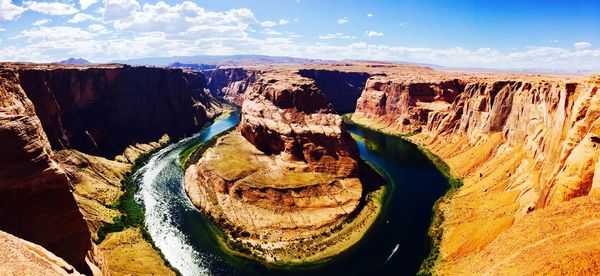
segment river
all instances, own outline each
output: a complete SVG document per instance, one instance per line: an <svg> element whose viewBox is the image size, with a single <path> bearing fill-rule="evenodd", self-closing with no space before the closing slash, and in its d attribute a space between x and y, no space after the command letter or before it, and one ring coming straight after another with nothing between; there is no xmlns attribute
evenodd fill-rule
<svg viewBox="0 0 600 276"><path fill-rule="evenodd" d="M225 118L221 118L195 135L170 145L159 151L151 157L147 164L135 173L134 180L139 187L135 197L137 202L144 206L146 226L152 238L167 260L184 275L264 275L268 274L347 275L363 275L369 273L380 275L415 275L427 252L427 231L430 220L432 207L436 200L444 194L447 188L447 181L428 158L419 151L416 146L401 139L376 132L354 125L348 125L348 130L363 139L356 139L362 157L386 171L388 179L388 201L381 218L361 241L350 250L331 262L315 270L301 271L271 271L251 261L229 255L222 250L217 242L214 229L208 220L192 205L183 188L183 174L180 164L180 153L194 143L201 143L230 128L236 126L239 120L239 112L235 112Z"/></svg>

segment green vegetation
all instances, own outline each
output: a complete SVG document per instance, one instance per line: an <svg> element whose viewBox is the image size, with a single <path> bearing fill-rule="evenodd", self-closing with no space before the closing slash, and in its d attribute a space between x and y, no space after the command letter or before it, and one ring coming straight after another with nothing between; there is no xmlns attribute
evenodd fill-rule
<svg viewBox="0 0 600 276"><path fill-rule="evenodd" d="M133 179L134 174L148 162L153 154L168 145L168 143L141 155L139 157L121 182L124 192L119 199L115 202L110 207L119 211L120 215L113 218L113 224L103 224L98 231L98 239L94 241L98 245L104 240L109 233L120 232L128 228L139 228L141 232L143 239L147 241L159 255L164 262L164 264L178 275L182 274L169 263L160 250L156 246L145 226L145 220L144 209L135 201L134 196L138 188Z"/></svg>

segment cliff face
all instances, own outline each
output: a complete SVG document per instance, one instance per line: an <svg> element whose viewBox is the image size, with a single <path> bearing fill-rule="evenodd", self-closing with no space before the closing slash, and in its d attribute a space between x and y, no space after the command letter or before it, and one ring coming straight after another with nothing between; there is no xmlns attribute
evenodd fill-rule
<svg viewBox="0 0 600 276"><path fill-rule="evenodd" d="M0 229L19 237L43 246L76 267L81 272L89 274L90 270L85 261L86 255L92 246L89 232L71 192L68 177L54 160L48 139L37 116L33 105L19 85L18 75L15 70L0 70L0 141L0 196Z"/></svg>
<svg viewBox="0 0 600 276"><path fill-rule="evenodd" d="M408 139L425 146L446 161L454 174L464 179L464 185L449 201L440 205L445 218L443 226L444 232L440 248L440 257L444 264L438 267L439 272L452 273L468 271L478 274L485 272L471 265L486 256L483 252L502 252L490 259L490 265L511 257L504 248L511 246L508 238L496 239L514 232L506 229L519 229L525 243L532 244L546 242L537 228L532 228L531 220L550 221L558 226L546 233L572 239L581 233L570 231L581 225L562 216L543 217L553 212L548 211L537 214L537 210L551 207L556 211L564 207L566 212L589 219L585 214L593 211L579 206L595 206L587 203L573 204L564 201L597 194L599 174L598 168L600 133L600 77L584 80L570 80L565 78L513 76L463 77L463 80L439 81L439 77L426 82L403 78L386 82L377 78L371 79L361 97L353 119L383 130L398 133L422 132ZM557 256L539 258L564 268L564 258L561 262ZM584 231L588 241L599 238L590 225ZM426 93L412 93L411 87L425 87ZM549 272L540 264L538 273ZM496 250L485 249L492 241ZM561 255L567 259L575 258Z"/></svg>
<svg viewBox="0 0 600 276"><path fill-rule="evenodd" d="M321 92L330 100L334 107L335 111L339 114L343 114L353 112L356 108L357 100L361 95L367 80L372 74L365 72L348 72L328 69L298 69L298 74L304 77L312 79Z"/></svg>
<svg viewBox="0 0 600 276"><path fill-rule="evenodd" d="M222 69L218 69L207 71L206 74L208 80L207 85L213 96L226 99L240 106L241 106L244 100L244 95L248 89L251 89L254 83L260 74L259 70L240 68L226 68Z"/></svg>
<svg viewBox="0 0 600 276"><path fill-rule="evenodd" d="M121 153L128 145L158 140L165 133L174 139L193 133L217 113L216 104L204 90L206 86L204 77L199 73L185 73L178 69L169 69L122 66L113 66L106 68L87 67L81 68L52 68L26 67L19 69L19 80L25 92L34 105L53 149L74 149L90 154L111 158Z"/></svg>
<svg viewBox="0 0 600 276"><path fill-rule="evenodd" d="M255 84L252 93L247 94L242 107L242 114L239 128L243 136L260 150L268 154L284 154L288 160L304 160L313 171L332 173L342 176L356 175L359 156L356 144L346 131L340 115L335 114L332 105L312 81L294 74L284 75L278 74L264 76Z"/></svg>
<svg viewBox="0 0 600 276"><path fill-rule="evenodd" d="M110 223L118 212L109 207L122 192L120 181L131 165L105 159L94 155L112 158L121 153L117 161L132 162L142 152L153 147L157 142L146 146L138 143L158 140L165 134L175 138L196 132L205 123L219 112L219 106L205 90L206 82L202 74L185 73L181 70L107 65L81 67L33 64L1 64L0 69L0 212L0 229L45 248L75 267L80 273L93 274L128 271L142 273L157 268L168 271L157 253L135 233L115 235L110 240L116 247L122 239L139 248L138 252L148 263L143 267L127 267L127 263L105 263L104 256L108 256L111 262L125 252L100 250L90 241L101 224ZM134 243L130 237L137 237Z"/></svg>

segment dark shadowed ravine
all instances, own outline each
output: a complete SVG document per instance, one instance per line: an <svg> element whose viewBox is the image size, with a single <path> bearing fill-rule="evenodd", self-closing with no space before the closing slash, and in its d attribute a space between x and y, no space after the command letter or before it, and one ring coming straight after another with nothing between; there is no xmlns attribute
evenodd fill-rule
<svg viewBox="0 0 600 276"><path fill-rule="evenodd" d="M184 275L250 275L254 274L331 275L364 275L368 273L401 275L415 275L427 252L427 233L433 205L437 199L443 195L447 188L447 181L428 158L419 151L416 146L396 137L389 136L353 125L347 127L357 141L362 158L370 162L385 172L389 184L387 205L378 222L357 245L334 260L318 268L286 270L269 270L254 262L227 254L221 249L216 236L217 231L190 202L183 188L183 174L180 163L180 153L191 145L204 142L218 134L237 125L240 113L236 112L227 117L220 119L194 136L180 141L157 152L144 167L137 171L134 179L140 187L135 199L145 207L146 226L156 245L162 252L167 260Z"/></svg>

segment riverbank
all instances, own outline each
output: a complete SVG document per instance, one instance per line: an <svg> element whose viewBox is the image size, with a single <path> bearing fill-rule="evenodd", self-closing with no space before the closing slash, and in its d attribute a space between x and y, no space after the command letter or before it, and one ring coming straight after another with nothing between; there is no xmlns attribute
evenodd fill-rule
<svg viewBox="0 0 600 276"><path fill-rule="evenodd" d="M428 231L429 243L427 256L423 261L417 275L431 275L435 274L434 269L439 259L440 245L443 233L442 223L444 222L444 217L443 206L448 203L462 185L462 180L452 174L450 167L438 156L422 145L416 143L408 138L413 136L417 133L405 134L399 134L390 132L385 130L386 126L381 124L376 124L367 118L358 117L351 113L342 115L346 123L357 125L364 128L390 136L399 138L416 146L433 164L444 176L448 182L448 188L443 196L438 199L432 208L431 223Z"/></svg>

